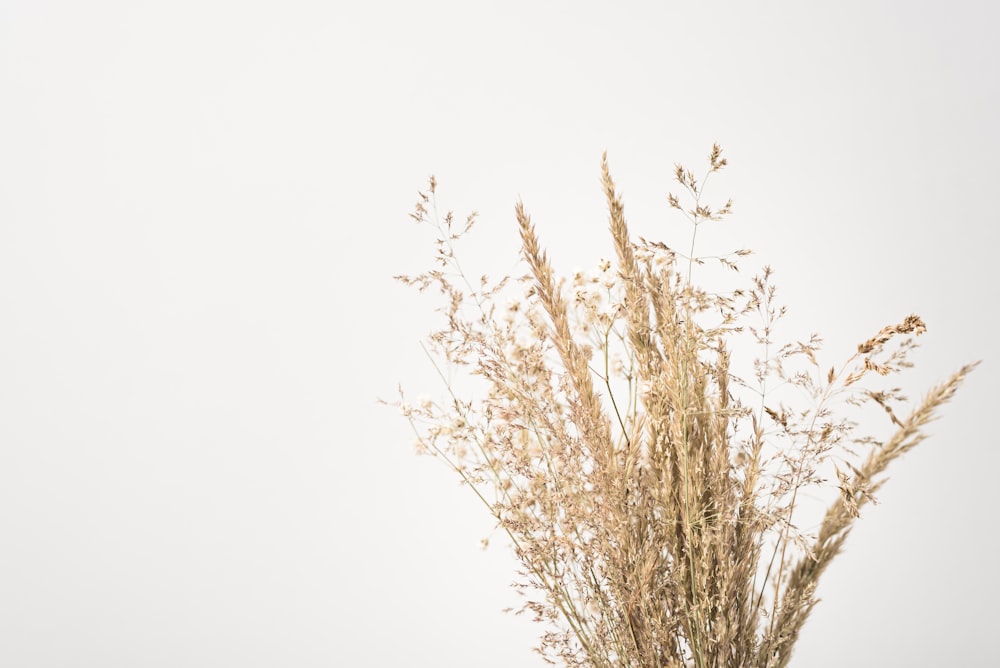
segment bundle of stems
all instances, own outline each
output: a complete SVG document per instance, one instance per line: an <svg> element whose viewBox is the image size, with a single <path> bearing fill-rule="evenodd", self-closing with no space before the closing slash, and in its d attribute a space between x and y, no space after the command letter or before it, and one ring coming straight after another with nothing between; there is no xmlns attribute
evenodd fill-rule
<svg viewBox="0 0 1000 668"><path fill-rule="evenodd" d="M516 277L470 279L460 265L455 246L474 227L475 212L459 224L451 213L438 215L434 177L410 217L437 230L435 267L423 274L396 278L421 290L436 288L444 298L444 326L430 334L425 348L444 381L443 399L408 402L401 389L397 405L415 428L419 451L440 457L487 507L521 563L517 586L527 600L522 608L547 625L536 650L551 663L578 666L779 668L788 665L796 639L815 604L818 580L843 545L861 507L874 500L888 465L926 437L924 429L976 364L965 365L901 414L905 396L882 380L911 365L907 357L926 325L913 314L862 342L843 364L827 368L819 363L820 338L778 346L773 332L785 309L777 305L769 267L731 292L709 292L693 282L694 269L712 261L736 272L747 250L709 258L694 255L698 227L730 217L732 201L714 210L703 201L704 183L727 163L716 144L704 179L677 165L675 173L682 195L669 194L668 203L692 224L689 252L630 236L621 200L604 156L601 166L614 261L601 260L595 273L557 277L524 205L515 205L526 274ZM828 493L829 506L808 532L796 520L807 489ZM860 436L858 416L867 404L889 418L888 436ZM744 375L735 373L734 350L754 350ZM451 374L464 369L473 381L461 390ZM787 395L807 398L805 409L787 406Z"/></svg>

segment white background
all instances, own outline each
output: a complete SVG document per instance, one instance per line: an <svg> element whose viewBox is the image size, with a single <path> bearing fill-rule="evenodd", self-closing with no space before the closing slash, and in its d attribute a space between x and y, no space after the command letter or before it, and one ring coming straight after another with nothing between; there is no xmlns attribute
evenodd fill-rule
<svg viewBox="0 0 1000 668"><path fill-rule="evenodd" d="M500 610L519 601L508 585L515 566L499 540L484 553L477 542L492 533L488 516L438 461L414 456L406 422L375 399L393 396L398 381L415 393L441 391L417 342L434 323L433 305L390 279L429 266L432 237L406 217L429 174L437 174L443 207L482 212L481 227L467 248L472 272L510 270L517 255L513 203L523 197L559 269L593 265L608 249L599 183L599 155L607 148L634 232L674 243L688 234L664 202L675 161L700 169L713 141L722 143L731 164L712 190L737 202L733 222L706 238L706 251L755 248L750 266L770 263L788 305L787 337L825 334L827 363L842 359L883 325L917 311L930 326L906 386L913 398L965 362L986 358L922 445L903 460L821 584L822 601L802 635L794 666L996 666L996 470L996 203L1000 51L992 2L386 2L66 2L0 1L0 666L55 666L380 666L495 667L543 665L530 651L538 628Z"/></svg>

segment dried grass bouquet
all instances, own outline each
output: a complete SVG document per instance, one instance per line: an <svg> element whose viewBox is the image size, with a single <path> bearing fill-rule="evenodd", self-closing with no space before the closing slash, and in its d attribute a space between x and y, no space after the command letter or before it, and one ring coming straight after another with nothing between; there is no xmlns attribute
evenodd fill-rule
<svg viewBox="0 0 1000 668"><path fill-rule="evenodd" d="M455 246L475 225L475 212L463 222L436 213L434 177L411 217L437 231L435 266L421 275L396 277L419 290L435 289L444 297L444 326L430 335L426 349L444 380L457 369L473 377L467 392L446 379L441 401L400 399L395 403L414 427L421 451L438 457L460 476L505 532L521 564L518 582L528 610L547 626L537 650L551 663L593 667L779 668L788 665L796 639L815 604L818 580L842 546L860 510L884 482L887 465L925 438L924 429L975 365L964 366L902 414L903 395L883 380L909 366L908 355L926 325L914 314L883 328L840 365L828 367L819 362L819 337L788 344L775 343L775 323L782 317L769 267L750 281L739 278L738 263L748 250L710 259L694 255L697 229L731 215L732 202L711 209L703 198L704 182L726 165L720 147L713 146L705 179L678 165L674 176L682 190L667 201L692 224L691 248L685 255L661 243L630 237L621 200L604 157L601 170L615 261L600 261L596 273L557 277L522 203L515 207L526 274L497 281L469 278L458 263ZM732 269L745 286L724 293L708 292L692 281L695 268L711 260ZM827 492L827 508L808 532L795 520L806 490ZM889 418L886 436L859 435L859 413L867 404ZM739 367L732 355L745 348L754 351ZM804 405L785 404L796 396Z"/></svg>

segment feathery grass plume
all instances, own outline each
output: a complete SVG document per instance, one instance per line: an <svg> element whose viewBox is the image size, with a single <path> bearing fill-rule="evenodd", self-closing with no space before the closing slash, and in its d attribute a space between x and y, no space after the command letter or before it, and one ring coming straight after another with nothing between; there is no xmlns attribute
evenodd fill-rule
<svg viewBox="0 0 1000 668"><path fill-rule="evenodd" d="M447 400L408 403L401 389L397 405L415 429L419 451L440 457L484 504L509 539L521 565L516 585L526 598L523 608L547 626L537 650L549 663L595 667L775 668L788 665L797 636L815 604L819 577L840 550L861 507L873 499L888 464L925 438L924 428L975 365L965 366L929 393L905 419L895 409L904 399L898 389L880 389L879 380L909 366L908 355L925 324L914 314L866 339L843 365L826 369L818 361L820 338L777 346L774 327L783 315L768 268L742 288L711 294L693 282L694 268L712 259L737 272L746 249L713 259L694 255L698 227L730 216L732 201L714 210L703 199L705 181L727 164L716 144L704 179L677 165L674 175L691 204L670 193L667 203L691 222L691 245L686 255L660 242L634 241L605 155L601 167L615 261L601 260L595 273L558 278L522 202L514 207L527 271L523 276L472 280L462 269L454 246L475 226L475 212L462 224L436 210L436 180L421 194L412 218L437 230L435 266L423 274L396 278L423 291L434 287L444 298L444 326L430 334L426 350L444 381ZM815 487L833 494L816 535L801 531L795 522L803 492ZM868 404L889 416L889 437L858 436L854 410ZM738 375L733 357L746 337L760 354ZM447 379L453 369L465 369L476 383L466 391ZM802 408L784 404L789 387L807 400ZM824 483L833 472L837 487Z"/></svg>

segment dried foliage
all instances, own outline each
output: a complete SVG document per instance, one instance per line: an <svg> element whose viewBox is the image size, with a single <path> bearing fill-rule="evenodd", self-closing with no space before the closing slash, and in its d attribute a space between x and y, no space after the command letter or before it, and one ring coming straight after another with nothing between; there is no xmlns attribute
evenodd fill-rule
<svg viewBox="0 0 1000 668"><path fill-rule="evenodd" d="M773 329L785 311L776 304L770 268L731 293L709 293L692 282L693 268L710 260L693 254L698 227L730 216L732 202L713 210L703 200L704 181L727 164L718 146L713 146L705 179L678 165L675 176L683 191L667 200L692 223L691 249L685 256L662 243L631 239L619 195L604 158L601 171L615 261L600 261L596 273L557 278L523 203L515 206L527 274L516 278L470 280L458 264L454 244L474 227L475 213L461 223L436 213L434 178L411 217L438 230L435 268L423 274L396 278L421 290L436 289L444 298L444 326L430 335L428 350L444 380L458 367L481 381L466 393L445 380L448 400L407 402L402 390L397 405L415 428L419 451L441 457L477 495L509 538L522 567L517 585L527 598L523 608L548 625L537 650L550 662L569 666L744 667L774 668L788 665L794 643L815 603L818 578L840 550L860 510L883 483L886 466L924 438L923 429L975 365L966 366L935 388L905 416L896 415L903 398L898 389L879 389L879 380L908 366L907 356L925 325L916 315L881 330L840 366L826 369L818 361L820 339L778 346ZM793 521L805 489L833 491L833 498L816 532L802 531ZM858 422L846 416L865 403L887 413L892 431L884 441L856 434ZM734 374L731 356L743 336L759 354L744 379ZM808 406L794 409L771 398L776 388L797 390ZM712 259L735 271L747 250ZM835 471L834 487L825 484L825 467Z"/></svg>

